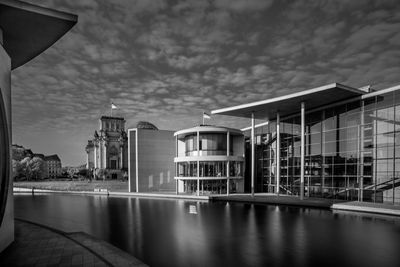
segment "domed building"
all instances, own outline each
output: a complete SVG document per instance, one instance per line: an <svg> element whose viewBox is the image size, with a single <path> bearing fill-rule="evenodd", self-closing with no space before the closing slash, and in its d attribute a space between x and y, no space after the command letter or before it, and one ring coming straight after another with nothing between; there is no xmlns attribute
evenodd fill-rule
<svg viewBox="0 0 400 267"><path fill-rule="evenodd" d="M94 172L95 178L104 179L122 179L127 172L128 164L128 142L127 135L125 131L125 122L124 118L116 117L102 116L99 121L99 131L95 131L93 140L89 140L86 147L87 157L87 168L93 172Z"/></svg>
<svg viewBox="0 0 400 267"><path fill-rule="evenodd" d="M137 129L143 129L158 130L158 128L153 124L149 122L145 121L139 121L136 126Z"/></svg>
<svg viewBox="0 0 400 267"><path fill-rule="evenodd" d="M177 189L178 193L185 193L201 195L220 194L228 194L231 192L244 192L244 136L240 130L225 127L204 125L199 126L175 132L176 142L175 171L175 178L178 182Z"/></svg>

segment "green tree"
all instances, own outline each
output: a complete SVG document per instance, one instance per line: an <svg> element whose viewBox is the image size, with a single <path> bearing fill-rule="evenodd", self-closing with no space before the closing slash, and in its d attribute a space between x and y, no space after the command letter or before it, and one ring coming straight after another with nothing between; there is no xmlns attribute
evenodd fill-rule
<svg viewBox="0 0 400 267"><path fill-rule="evenodd" d="M19 166L17 165L18 173L22 176L26 177L28 180L35 179L41 179L44 177L45 173L45 163L41 158L37 157L29 158L31 157L25 157L22 161L21 159Z"/></svg>
<svg viewBox="0 0 400 267"><path fill-rule="evenodd" d="M45 174L45 161L38 157L33 157L30 162L31 173L33 178L37 180L40 179L44 178Z"/></svg>

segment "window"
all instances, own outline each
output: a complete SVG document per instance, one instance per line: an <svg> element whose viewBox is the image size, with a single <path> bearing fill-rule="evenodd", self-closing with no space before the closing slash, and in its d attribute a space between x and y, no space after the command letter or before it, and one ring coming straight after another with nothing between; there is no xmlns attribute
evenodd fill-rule
<svg viewBox="0 0 400 267"><path fill-rule="evenodd" d="M111 160L111 169L117 169L117 160Z"/></svg>

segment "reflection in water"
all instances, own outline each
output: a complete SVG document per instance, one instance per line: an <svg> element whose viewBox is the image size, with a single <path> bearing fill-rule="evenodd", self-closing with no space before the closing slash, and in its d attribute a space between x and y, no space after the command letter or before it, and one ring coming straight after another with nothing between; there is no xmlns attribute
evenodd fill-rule
<svg viewBox="0 0 400 267"><path fill-rule="evenodd" d="M349 213L334 213L328 210L311 209L280 206L217 202L213 203L176 200L160 200L98 196L44 195L16 195L15 200L15 211L16 217L40 223L69 232L76 231L83 231L109 242L134 255L151 266L400 266L400 218Z"/></svg>

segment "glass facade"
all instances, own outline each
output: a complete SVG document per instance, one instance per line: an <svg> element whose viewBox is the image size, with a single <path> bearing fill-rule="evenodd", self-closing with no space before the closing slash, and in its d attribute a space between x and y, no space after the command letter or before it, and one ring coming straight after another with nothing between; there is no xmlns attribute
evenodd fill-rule
<svg viewBox="0 0 400 267"><path fill-rule="evenodd" d="M305 160L304 183L305 196L390 203L400 203L400 89L361 100L357 100L305 114ZM301 131L300 115L282 119L280 123L280 146L277 143L276 121L272 121L267 125L256 129L256 169L255 192L276 192L277 161L276 156L278 146L280 149L280 183L279 190L280 194L299 195L300 189L300 173L301 158L300 149ZM250 180L250 171L245 176ZM249 143L245 149L251 149ZM246 156L251 154L247 151Z"/></svg>
<svg viewBox="0 0 400 267"><path fill-rule="evenodd" d="M182 130L183 133L176 132L177 151L176 152L176 173L175 177L178 181L178 189L181 192L203 194L224 194L228 193L227 186L230 192L243 192L244 164L244 140L242 132L238 130L215 126L201 126L190 129Z"/></svg>

